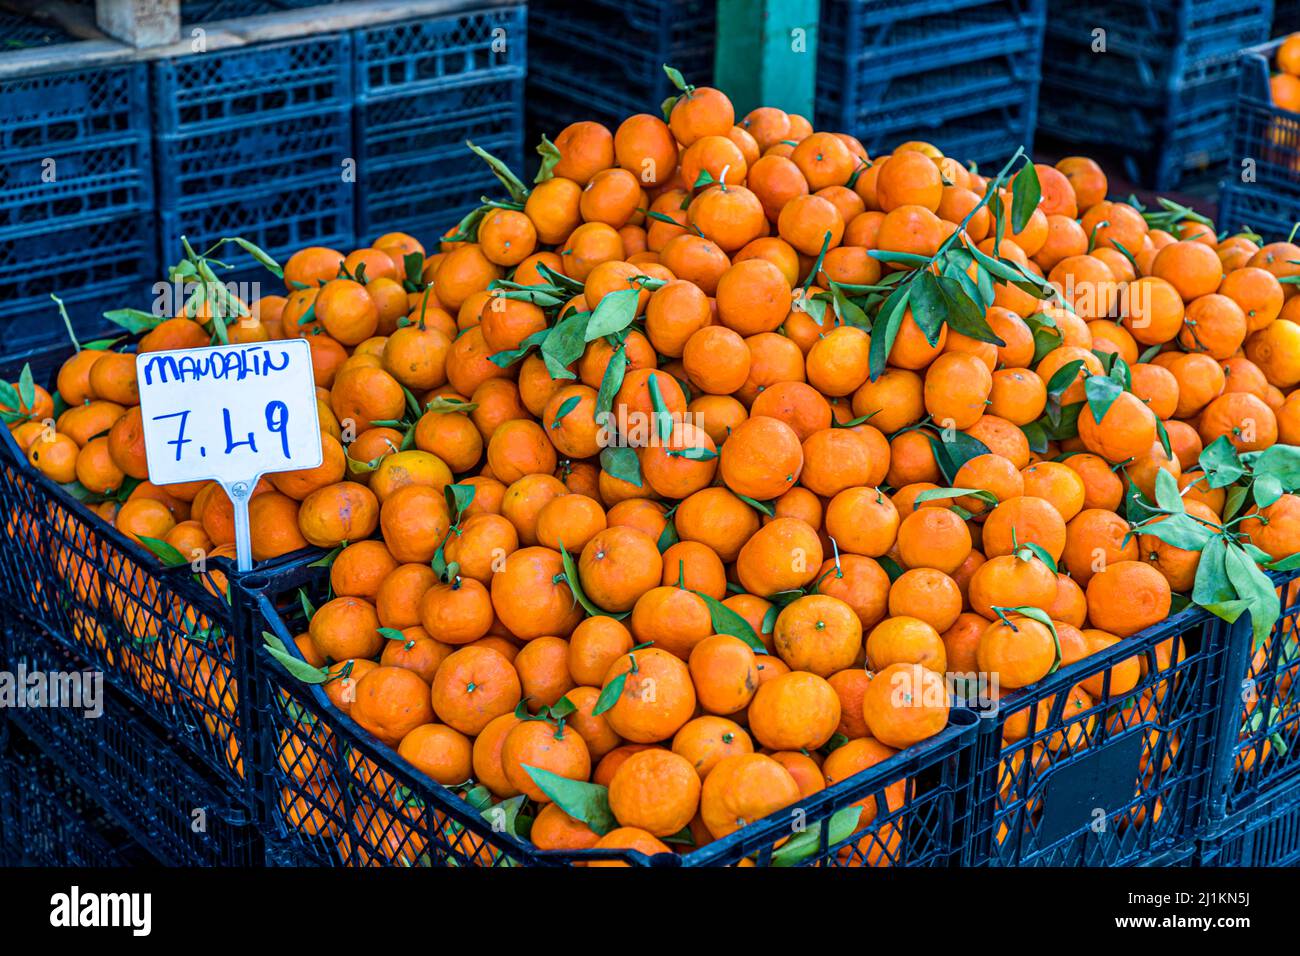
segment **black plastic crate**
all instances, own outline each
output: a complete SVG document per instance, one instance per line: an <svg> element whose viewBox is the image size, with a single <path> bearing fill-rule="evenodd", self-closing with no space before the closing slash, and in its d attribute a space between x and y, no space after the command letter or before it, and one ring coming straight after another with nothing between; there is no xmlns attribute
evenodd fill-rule
<svg viewBox="0 0 1300 956"><path fill-rule="evenodd" d="M1223 686L1227 653L1217 630L1207 627L1208 613L1192 608L1002 698L995 714L984 717L980 743L980 778L967 865L1016 866L1118 866L1143 864L1190 845L1198 835L1211 774L1215 704ZM1142 673L1133 689L1110 693L1114 665L1136 657ZM1075 692L1088 678L1097 678L1097 696L1079 697Z"/></svg>
<svg viewBox="0 0 1300 956"><path fill-rule="evenodd" d="M58 644L58 635L20 615L8 615L0 639L4 669L14 674L41 675L52 685L72 679L99 681L100 691L65 706L16 707L8 711L7 717L96 802L99 808L155 859L170 866L247 865L260 860L262 853L252 814L206 767L177 749L167 730L158 726L109 686L104 674ZM242 773L242 753L233 755Z"/></svg>
<svg viewBox="0 0 1300 956"><path fill-rule="evenodd" d="M1260 804L1223 825L1213 834L1201 842L1200 865L1218 867L1292 867L1300 865L1300 780L1295 780Z"/></svg>
<svg viewBox="0 0 1300 956"><path fill-rule="evenodd" d="M1272 573L1279 590L1283 613L1265 640L1255 644L1248 615L1243 615L1234 625L1215 620L1216 638L1230 649L1221 701L1218 708L1217 735L1212 795L1208 805L1207 826L1218 829L1248 813L1257 813L1284 787L1294 792L1293 800L1300 800L1300 572Z"/></svg>
<svg viewBox="0 0 1300 956"><path fill-rule="evenodd" d="M119 827L106 817L102 809L52 760L44 755L16 729L6 737L6 723L0 720L0 757L5 771L0 776L0 866L77 867L136 867L154 865L155 861Z"/></svg>
<svg viewBox="0 0 1300 956"><path fill-rule="evenodd" d="M636 865L725 866L749 857L767 865L774 848L790 836L790 807L690 853L653 860L633 851L542 851L512 834L494 830L487 816L416 770L334 707L319 686L300 683L267 654L258 669L267 706L261 717L261 749L268 860L276 865L373 866L558 866L589 859L614 858ZM948 866L960 856L963 818L970 798L977 718L968 711L953 709L950 725L941 733L832 788L800 802L808 828L819 840L800 865L839 866ZM265 581L274 589L255 592L265 627L293 654L292 634L303 629L302 606L296 597L276 603L271 593L286 594L300 585L319 598L323 576L318 569L303 569ZM874 795L877 807L886 808L885 789L896 808L880 812L864 829L840 839L828 841L831 816L855 802Z"/></svg>
<svg viewBox="0 0 1300 956"><path fill-rule="evenodd" d="M202 765L232 803L250 809L256 795L254 779L242 767L254 739L251 668L253 664L249 612L230 583L238 577L229 558L212 557L199 572L188 566L165 569L149 551L127 538L27 463L7 429L0 433L0 505L6 532L0 543L0 611L39 622L51 641L106 676L105 680ZM7 381L16 381L24 362L31 362L34 380L54 391L54 377L69 349L57 348L7 360L0 372ZM320 557L314 548L259 564L258 572L305 565Z"/></svg>
<svg viewBox="0 0 1300 956"><path fill-rule="evenodd" d="M1220 227L1235 230L1247 224L1269 240L1285 239L1300 216L1300 115L1281 108L1272 102L1269 79L1281 40L1241 51L1231 124L1232 128L1230 158L1219 213Z"/></svg>

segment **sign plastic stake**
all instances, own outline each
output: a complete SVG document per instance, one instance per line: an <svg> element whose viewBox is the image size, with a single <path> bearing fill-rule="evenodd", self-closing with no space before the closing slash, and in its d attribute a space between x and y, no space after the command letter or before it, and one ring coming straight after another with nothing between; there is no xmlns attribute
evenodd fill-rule
<svg viewBox="0 0 1300 956"><path fill-rule="evenodd" d="M322 464L323 457L310 345L302 339L144 353L135 357L150 481L160 485L213 479L223 487L233 506L238 571L250 571L253 565L249 505L259 478L265 474L314 468Z"/></svg>

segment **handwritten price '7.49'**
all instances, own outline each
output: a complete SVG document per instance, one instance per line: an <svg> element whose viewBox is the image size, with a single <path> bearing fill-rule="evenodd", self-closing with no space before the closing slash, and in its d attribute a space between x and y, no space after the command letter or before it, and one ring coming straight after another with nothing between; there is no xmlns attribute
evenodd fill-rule
<svg viewBox="0 0 1300 956"><path fill-rule="evenodd" d="M264 412L266 431L272 436L278 436L285 459L290 457L288 430L288 409L284 402L273 400L266 404ZM225 443L224 449L218 450L227 457L243 446L254 453L258 452L257 431L237 432L229 408L222 408ZM191 409L168 414L153 416L153 421L160 422L168 420L176 420L176 437L165 442L175 448L175 461L181 461L187 445L195 444L195 439L185 437ZM204 445L198 445L199 457L207 457L209 449Z"/></svg>

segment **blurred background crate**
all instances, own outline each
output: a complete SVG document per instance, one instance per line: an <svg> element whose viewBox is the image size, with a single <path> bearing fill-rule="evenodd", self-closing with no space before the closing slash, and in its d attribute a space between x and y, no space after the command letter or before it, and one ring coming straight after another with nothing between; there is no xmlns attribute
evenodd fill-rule
<svg viewBox="0 0 1300 956"><path fill-rule="evenodd" d="M871 153L886 151L907 140L925 140L964 162L975 162L982 168L1002 165L1021 144L1029 151L1033 144L1046 0L923 0L901 3L896 0L823 0L819 37L816 126L855 134Z"/></svg>
<svg viewBox="0 0 1300 956"><path fill-rule="evenodd" d="M1272 101L1269 80L1281 39L1241 51L1231 129L1230 154L1218 221L1221 229L1235 231L1247 226L1270 241L1287 240L1300 216L1300 115L1278 107Z"/></svg>
<svg viewBox="0 0 1300 956"><path fill-rule="evenodd" d="M1230 0L1111 0L1083 5L1067 0L1049 0L1039 129L1062 142L1116 149L1122 156L1129 176L1144 186L1165 191L1199 178L1211 183L1221 176L1229 150L1232 97L1237 69L1236 50L1267 38L1272 20L1272 0L1246 4Z"/></svg>
<svg viewBox="0 0 1300 956"><path fill-rule="evenodd" d="M527 137L530 165L537 165L531 151L543 134L552 139L566 126L581 119L603 123L613 131L627 117L641 112L659 116L662 101L678 92L662 69L665 63L680 70L688 83L702 87L713 83L716 0L596 0L579 6L559 0L534 0L528 4L530 44L527 99Z"/></svg>
<svg viewBox="0 0 1300 956"><path fill-rule="evenodd" d="M356 106L355 113L355 153L357 168L356 236L363 242L390 231L405 231L429 241L449 228L478 203L479 196L498 187L493 174L465 146L468 139L517 170L522 166L523 93L528 53L526 8L520 4L358 30L355 37Z"/></svg>
<svg viewBox="0 0 1300 956"><path fill-rule="evenodd" d="M135 867L156 865L156 861L114 822L74 780L19 731L0 720L0 760L7 771L0 776L0 866L79 867Z"/></svg>

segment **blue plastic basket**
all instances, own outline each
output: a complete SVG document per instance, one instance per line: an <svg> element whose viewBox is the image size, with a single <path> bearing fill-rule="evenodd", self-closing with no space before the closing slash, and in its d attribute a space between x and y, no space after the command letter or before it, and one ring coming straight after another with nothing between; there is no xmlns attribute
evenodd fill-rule
<svg viewBox="0 0 1300 956"><path fill-rule="evenodd" d="M12 355L57 343L67 343L67 335L50 294L64 298L79 335L94 336L108 328L102 312L125 305L139 306L147 302L150 284L157 273L157 237L153 214L139 213L75 223L53 230L0 238L0 326L5 332L4 355Z"/></svg>
<svg viewBox="0 0 1300 956"><path fill-rule="evenodd" d="M275 135L275 125L308 112L345 109L351 104L352 90L351 36L347 34L325 34L287 41L228 49L159 61L153 64L152 103L156 135L198 135L247 124L261 126L268 137Z"/></svg>
<svg viewBox="0 0 1300 956"><path fill-rule="evenodd" d="M1235 229L1247 224L1268 239L1285 239L1300 216L1300 114L1281 109L1272 102L1269 79L1281 39L1273 42L1242 51L1232 116L1232 135L1228 176L1221 199L1219 221L1222 228ZM1249 172L1250 182L1242 178Z"/></svg>
<svg viewBox="0 0 1300 956"><path fill-rule="evenodd" d="M268 13L281 9L276 0L182 0L180 12L183 25L196 24Z"/></svg>
<svg viewBox="0 0 1300 956"><path fill-rule="evenodd" d="M210 134L186 134L158 137L155 144L158 167L158 200L160 208L192 207L218 201L223 195L270 189L286 181L340 179L347 161L352 157L352 119L350 110L343 108L308 113L278 121L270 128L255 124L221 130Z"/></svg>
<svg viewBox="0 0 1300 956"><path fill-rule="evenodd" d="M384 25L360 30L355 35L356 92L362 98L390 95L407 95L462 83L471 78L482 81L521 76L527 63L527 29L525 8L521 5L497 7L466 13ZM431 110L438 111L436 96L427 103Z"/></svg>
<svg viewBox="0 0 1300 956"><path fill-rule="evenodd" d="M357 31L355 43L356 82L359 93L355 114L355 154L358 166L356 233L362 237L398 230L433 239L475 206L484 193L499 193L499 185L485 165L466 149L467 139L522 172L522 126L527 24L523 6L508 6Z"/></svg>
<svg viewBox="0 0 1300 956"><path fill-rule="evenodd" d="M145 135L130 134L121 137L90 142L51 144L51 148L8 157L0 168L0 237L34 236L84 220L150 210L153 204L153 170L149 138Z"/></svg>
<svg viewBox="0 0 1300 956"><path fill-rule="evenodd" d="M0 80L0 153L8 156L52 149L58 144L88 145L130 134L147 133L149 126L148 76L143 63L104 69L91 69Z"/></svg>
<svg viewBox="0 0 1300 956"><path fill-rule="evenodd" d="M0 722L0 757L5 771L0 775L0 866L74 867L78 868L148 866L156 862L106 817L102 809L72 779L15 729L5 744L4 722Z"/></svg>
<svg viewBox="0 0 1300 956"><path fill-rule="evenodd" d="M356 183L344 181L341 170L330 177L281 182L269 189L225 194L193 207L160 210L159 233L162 265L166 266L181 258L180 238L185 235L196 249L210 245L223 237L245 237L282 263L294 252L306 246L319 245L346 251L353 246L355 233L353 201ZM226 261L237 268L221 279L261 281L267 290L277 292L280 283L250 257L240 253L230 253Z"/></svg>
<svg viewBox="0 0 1300 956"><path fill-rule="evenodd" d="M1282 615L1265 641L1254 644L1248 614L1232 625L1216 620L1214 626L1219 633L1216 639L1230 648L1223 691L1218 708L1217 737L1212 793L1207 807L1207 827L1215 828L1257 810L1281 788L1300 788L1300 584L1300 572L1273 573L1282 602Z"/></svg>
<svg viewBox="0 0 1300 956"><path fill-rule="evenodd" d="M465 142L470 140L487 148L488 141L511 144L518 150L522 117L522 81L521 77L483 80L474 78L440 89L435 96L421 91L405 95L363 99L357 104L356 117L357 158L364 165L375 166L453 153L469 157Z"/></svg>
<svg viewBox="0 0 1300 956"><path fill-rule="evenodd" d="M10 709L8 718L95 801L105 813L158 861L173 866L220 865L247 865L261 858L262 852L250 808L241 803L200 765L167 742L167 730L157 726L110 687L103 686L100 717L87 716L81 708L61 706ZM7 617L0 645L5 669L11 672L57 674L94 673L95 668L60 645L46 629L17 615Z"/></svg>
<svg viewBox="0 0 1300 956"><path fill-rule="evenodd" d="M243 236L282 260L307 244L350 248L354 234L355 168L352 127L353 72L351 34L329 34L161 61L154 65L154 97L158 133L156 145L159 192L159 256L163 268L179 258L181 235L202 246L226 237ZM267 278L247 257L230 279Z"/></svg>
<svg viewBox="0 0 1300 956"><path fill-rule="evenodd" d="M1219 867L1292 867L1300 865L1300 781L1292 781L1288 786L1272 795L1256 807L1238 816L1201 842L1200 865Z"/></svg>
<svg viewBox="0 0 1300 956"><path fill-rule="evenodd" d="M1032 147L1046 0L959 0L955 5L934 0L823 0L819 35L816 124L820 127L846 131L858 137L870 152L884 151L908 139L926 139L959 160L987 164L1006 160L1021 145Z"/></svg>
<svg viewBox="0 0 1300 956"><path fill-rule="evenodd" d="M481 203L484 196L499 199L505 198L502 186L489 172L473 168L482 161L465 150L463 154L445 156L431 164L420 161L389 165L370 171L368 188L358 193L357 239L371 239L390 231L406 232L431 243ZM522 159L517 143L489 142L479 143L515 170L522 170ZM440 178L430 172L431 167L447 169L447 175Z"/></svg>
<svg viewBox="0 0 1300 956"><path fill-rule="evenodd" d="M662 69L664 63L679 69L690 83L699 86L713 83L713 54L716 29L716 6L713 0L595 0L578 8L561 0L534 0L530 5L530 57L527 128L530 145L545 134L552 138L566 126L581 119L601 122L612 130L631 114L644 113L658 114L662 101L677 92Z"/></svg>
<svg viewBox="0 0 1300 956"><path fill-rule="evenodd" d="M1272 33L1273 37L1284 37L1290 33L1300 31L1300 0L1276 0Z"/></svg>
<svg viewBox="0 0 1300 956"><path fill-rule="evenodd" d="M959 0L955 4L934 1L904 2L897 0L823 0L819 30L818 107L826 93L835 97L825 108L828 117L846 116L860 121L879 105L893 105L888 91L876 87L904 77L968 65L980 59L1011 54L1032 57L1041 43L1046 0ZM962 86L958 81L950 93L959 97ZM930 78L937 88L939 73Z"/></svg>
<svg viewBox="0 0 1300 956"><path fill-rule="evenodd" d="M1300 197L1280 205L1278 194L1256 189L1257 183L1242 183L1234 180L1231 169L1221 189L1217 221L1219 230L1231 233L1248 230L1258 234L1267 242L1286 240L1293 232L1296 222L1300 220Z"/></svg>
<svg viewBox="0 0 1300 956"><path fill-rule="evenodd" d="M497 831L465 801L415 769L332 705L319 687L301 684L266 655L258 671L265 683L260 772L265 786L266 836L275 863L294 865L562 866L581 860L616 858L635 865L726 866L751 856L760 866L770 862L773 849L791 835L791 809L786 809L689 853L651 859L632 851L544 852L513 835ZM978 718L966 711L954 710L950 725L938 735L800 803L809 832L818 834L818 846L800 865L841 866L948 866L960 854L963 817L970 795ZM874 794L877 807L887 807L884 791L891 787L896 809L880 813L865 829L836 842L828 842L830 817L837 811ZM255 593L265 627L293 651L292 635L303 629L301 604L296 597L278 604L266 590ZM320 599L325 577L319 569L305 569L275 579L273 592L286 593L297 583Z"/></svg>
<svg viewBox="0 0 1300 956"><path fill-rule="evenodd" d="M1087 74L1057 74L1044 79L1039 128L1065 141L1105 145L1122 153L1127 175L1155 189L1170 189L1193 177L1221 174L1229 154L1228 128L1232 115L1231 94L1235 82L1231 59L1219 61L1227 69L1206 72L1207 80L1193 87L1179 87L1158 94L1166 98L1163 106L1149 108L1122 101L1127 85L1097 84L1094 79L1080 79ZM1079 108L1080 102L1089 102L1086 112Z"/></svg>
<svg viewBox="0 0 1300 956"><path fill-rule="evenodd" d="M1217 630L1206 628L1208 613L1192 608L1001 699L997 712L982 719L976 806L966 864L998 866L1117 866L1142 864L1189 846L1198 834L1213 751L1212 713L1222 686L1226 653ZM1111 695L1111 667L1136 656L1145 673L1130 692ZM1101 693L1088 706L1065 712L1075 686L1099 674Z"/></svg>

